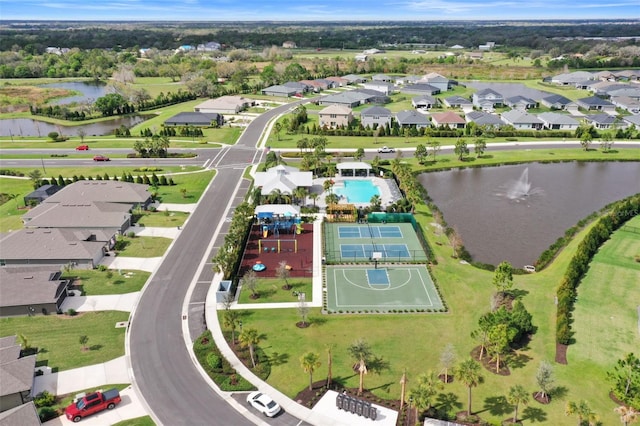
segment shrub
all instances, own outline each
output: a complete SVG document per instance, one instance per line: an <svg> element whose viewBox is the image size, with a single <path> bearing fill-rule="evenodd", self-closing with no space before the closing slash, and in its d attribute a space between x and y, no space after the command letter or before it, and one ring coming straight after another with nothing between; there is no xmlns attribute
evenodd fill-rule
<svg viewBox="0 0 640 426"><path fill-rule="evenodd" d="M42 423L46 422L55 418L59 416L56 410L50 407L43 407L38 410L38 415Z"/></svg>
<svg viewBox="0 0 640 426"><path fill-rule="evenodd" d="M67 315L71 316L75 316L77 313L76 309L70 308L66 311Z"/></svg>
<svg viewBox="0 0 640 426"><path fill-rule="evenodd" d="M107 266L102 264L98 265L97 269L102 272L106 271L107 270Z"/></svg>
<svg viewBox="0 0 640 426"><path fill-rule="evenodd" d="M218 355L214 353L209 353L207 356L207 363L211 369L217 370L216 369L221 369L222 363L221 359Z"/></svg>
<svg viewBox="0 0 640 426"><path fill-rule="evenodd" d="M49 407L55 404L56 400L55 399L55 395L54 395L49 392L45 390L37 394L34 399L34 403L38 408L45 407Z"/></svg>
<svg viewBox="0 0 640 426"><path fill-rule="evenodd" d="M131 238L135 238L136 235L135 232L131 231L127 233L127 237Z"/></svg>

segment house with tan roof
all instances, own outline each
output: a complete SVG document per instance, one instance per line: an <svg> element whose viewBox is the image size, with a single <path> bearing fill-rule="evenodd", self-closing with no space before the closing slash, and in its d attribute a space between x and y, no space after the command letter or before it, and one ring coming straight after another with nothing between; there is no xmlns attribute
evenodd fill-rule
<svg viewBox="0 0 640 426"><path fill-rule="evenodd" d="M194 112L225 114L236 114L250 107L255 105L255 100L250 99L239 96L234 96L228 95L213 99L209 99L194 107Z"/></svg>
<svg viewBox="0 0 640 426"><path fill-rule="evenodd" d="M336 128L342 126L347 127L353 119L353 113L350 107L339 105L331 105L318 112L319 118L319 127Z"/></svg>
<svg viewBox="0 0 640 426"><path fill-rule="evenodd" d="M445 111L431 114L431 119L435 127L444 127L452 129L463 129L466 125L466 121L461 117L457 114L452 111Z"/></svg>

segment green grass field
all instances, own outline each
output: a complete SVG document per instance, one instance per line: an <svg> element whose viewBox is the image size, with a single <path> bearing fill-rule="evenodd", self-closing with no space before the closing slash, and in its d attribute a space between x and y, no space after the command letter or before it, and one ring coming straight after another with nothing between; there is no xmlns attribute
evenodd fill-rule
<svg viewBox="0 0 640 426"><path fill-rule="evenodd" d="M189 213L183 212L170 211L166 210L167 211L145 212L141 216L137 221L137 225L148 227L174 227L183 225L189 216Z"/></svg>
<svg viewBox="0 0 640 426"><path fill-rule="evenodd" d="M90 296L100 295L123 294L133 292L140 291L151 274L145 271L131 270L111 271L112 275L109 279L107 271L75 269L63 274L63 278L73 278L73 285L81 288L83 295Z"/></svg>
<svg viewBox="0 0 640 426"><path fill-rule="evenodd" d="M71 317L64 315L55 315L28 317L13 317L0 319L0 336L7 336L17 334L23 334L31 346L38 349L37 360L39 365L45 365L60 370L66 370L105 362L124 355L125 328L115 328L115 323L128 321L129 312L107 311L106 312L84 313ZM91 349L84 352L78 338L85 334L89 339L87 345Z"/></svg>
<svg viewBox="0 0 640 426"><path fill-rule="evenodd" d="M294 277L287 280L292 289L288 290L283 290L284 281L279 279L269 278L258 279L257 284L256 291L260 296L256 299L250 299L251 293L248 289L242 289L238 299L238 304L257 303L270 303L297 302L298 298L293 295L293 292L304 292L306 295L306 302L312 302L312 282L311 278L302 278Z"/></svg>
<svg viewBox="0 0 640 426"><path fill-rule="evenodd" d="M118 236L118 242L124 242L125 246L124 249L118 250L118 256L129 257L140 257L144 258L155 257L161 257L166 251L169 246L172 242L171 238L138 236L131 238L127 236Z"/></svg>

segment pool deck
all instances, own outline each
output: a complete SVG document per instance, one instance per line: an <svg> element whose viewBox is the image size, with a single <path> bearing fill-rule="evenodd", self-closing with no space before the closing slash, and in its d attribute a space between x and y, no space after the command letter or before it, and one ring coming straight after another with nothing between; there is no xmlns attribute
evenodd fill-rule
<svg viewBox="0 0 640 426"><path fill-rule="evenodd" d="M347 180L366 180L370 181L380 189L381 205L383 209L387 206L402 198L400 191L393 179L385 179L373 176L367 177L347 177L338 176L331 178L335 182L339 182ZM325 197L329 194L323 190L323 182L330 178L317 178L313 180L313 186L310 191L320 194L320 195L315 204L322 209L326 208ZM338 204L352 204L358 207L365 207L369 205L369 202L361 203L347 202L346 199L340 199Z"/></svg>

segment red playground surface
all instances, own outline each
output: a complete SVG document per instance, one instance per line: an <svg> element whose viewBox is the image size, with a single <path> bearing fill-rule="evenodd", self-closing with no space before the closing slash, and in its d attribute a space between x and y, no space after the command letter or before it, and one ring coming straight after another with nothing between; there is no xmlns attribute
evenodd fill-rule
<svg viewBox="0 0 640 426"><path fill-rule="evenodd" d="M283 260L290 268L290 277L311 277L313 273L313 224L303 224L301 234L281 233L277 236L270 232L264 239L261 225L253 225L242 259L239 276L241 277L256 264L260 263L267 268L256 273L258 277L275 277L276 269Z"/></svg>

